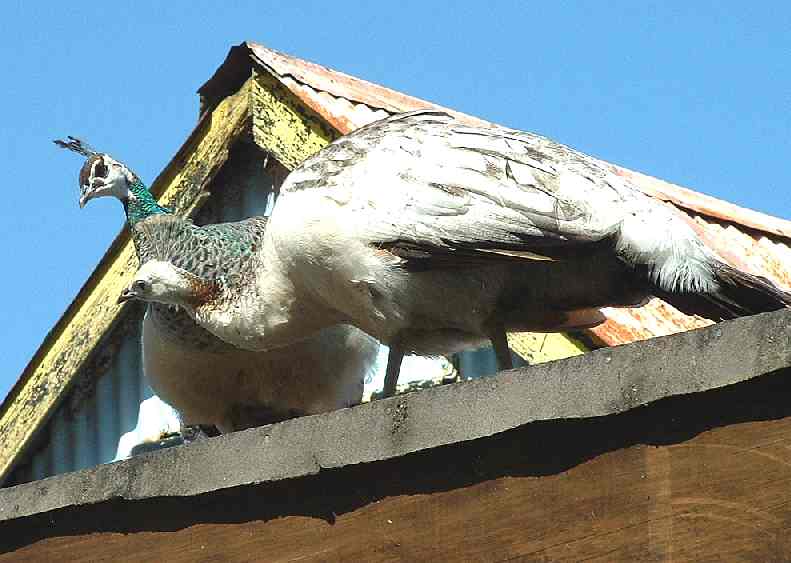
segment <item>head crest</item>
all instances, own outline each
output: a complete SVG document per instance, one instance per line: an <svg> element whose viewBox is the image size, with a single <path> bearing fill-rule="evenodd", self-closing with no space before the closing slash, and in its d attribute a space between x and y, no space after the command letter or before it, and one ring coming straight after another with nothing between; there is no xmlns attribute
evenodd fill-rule
<svg viewBox="0 0 791 563"><path fill-rule="evenodd" d="M94 155L100 154L87 143L73 136L68 136L66 140L54 140L53 142L58 146L62 148L67 149L87 157L96 156Z"/></svg>

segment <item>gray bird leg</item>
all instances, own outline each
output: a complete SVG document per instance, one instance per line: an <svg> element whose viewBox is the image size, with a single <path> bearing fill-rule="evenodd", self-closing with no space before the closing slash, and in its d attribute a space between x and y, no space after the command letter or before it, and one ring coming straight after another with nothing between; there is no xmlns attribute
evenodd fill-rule
<svg viewBox="0 0 791 563"><path fill-rule="evenodd" d="M498 371L508 370L513 368L513 363L511 353L508 345L507 336L503 326L494 326L489 336L496 356L498 367Z"/></svg>
<svg viewBox="0 0 791 563"><path fill-rule="evenodd" d="M184 444L190 444L195 441L200 440L219 435L219 433L213 426L197 424L186 425L182 424L180 428L180 434Z"/></svg>
<svg viewBox="0 0 791 563"><path fill-rule="evenodd" d="M396 387L404 354L401 347L397 342L390 345L384 383L383 390L383 398L394 396L396 392Z"/></svg>

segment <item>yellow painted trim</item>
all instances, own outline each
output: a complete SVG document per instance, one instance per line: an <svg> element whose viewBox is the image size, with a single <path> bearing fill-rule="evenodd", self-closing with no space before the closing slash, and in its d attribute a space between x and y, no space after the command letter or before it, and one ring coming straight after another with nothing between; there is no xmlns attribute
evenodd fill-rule
<svg viewBox="0 0 791 563"><path fill-rule="evenodd" d="M530 364L537 364L583 354L588 351L586 347L569 336L561 333L539 333L522 332L508 334L508 340L510 349L518 354Z"/></svg>
<svg viewBox="0 0 791 563"><path fill-rule="evenodd" d="M130 280L137 267L137 260L128 232L124 228L69 308L48 336L24 371L11 396L4 401L0 419L0 480L7 475L15 461L45 421L59 399L106 334L121 317L124 309L116 305L117 297ZM248 80L237 93L226 98L208 115L204 117L176 156L151 187L161 202L184 214L192 213L206 198L200 197L207 184L227 159L229 147L241 135L249 130L251 80Z"/></svg>
<svg viewBox="0 0 791 563"><path fill-rule="evenodd" d="M255 71L252 85L251 106L254 141L288 169L292 170L308 157L317 152L339 135L319 117L309 109L287 88L272 75Z"/></svg>

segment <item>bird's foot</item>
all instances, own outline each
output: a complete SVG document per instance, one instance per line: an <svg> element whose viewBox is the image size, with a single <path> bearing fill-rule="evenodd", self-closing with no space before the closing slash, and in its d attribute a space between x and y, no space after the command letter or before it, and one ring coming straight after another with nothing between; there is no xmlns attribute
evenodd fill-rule
<svg viewBox="0 0 791 563"><path fill-rule="evenodd" d="M184 444L189 444L195 441L209 438L210 437L219 435L219 432L213 427L215 426L195 424L196 425L182 425L180 431L181 436Z"/></svg>

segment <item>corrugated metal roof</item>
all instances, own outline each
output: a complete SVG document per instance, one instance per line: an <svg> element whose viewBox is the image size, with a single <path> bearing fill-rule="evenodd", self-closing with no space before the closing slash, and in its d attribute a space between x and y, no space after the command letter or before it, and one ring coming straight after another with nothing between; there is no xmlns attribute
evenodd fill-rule
<svg viewBox="0 0 791 563"><path fill-rule="evenodd" d="M145 379L140 361L140 318L144 307L137 307L138 314L116 325L106 344L105 361L99 361L86 370L66 399L55 411L37 440L32 452L9 474L8 484L18 484L111 461L115 456L120 436L135 427L138 408L141 401L153 395Z"/></svg>
<svg viewBox="0 0 791 563"><path fill-rule="evenodd" d="M284 77L283 82L291 90L298 93L300 98L323 118L340 131L346 130L351 131L377 120L381 119L390 115L389 111L379 108L375 108L363 103L355 102L343 97L333 95L327 92L315 89L311 85L301 83L289 77Z"/></svg>
<svg viewBox="0 0 791 563"><path fill-rule="evenodd" d="M791 246L791 222L755 211L642 174L609 163L617 173L629 178L635 185L649 195L671 204L688 219L707 244L731 264L744 270L768 277L784 288L791 288ZM234 48L225 64L234 58L237 65L243 53L261 68L268 71L310 108L343 134L393 113L426 107L445 109L468 122L483 125L487 122L340 72L249 42ZM604 309L608 322L589 332L606 345L615 345L687 330L710 324L708 320L686 315L659 299L654 299L642 307L629 309ZM223 79L222 68L201 90L201 94L218 87L211 82Z"/></svg>

